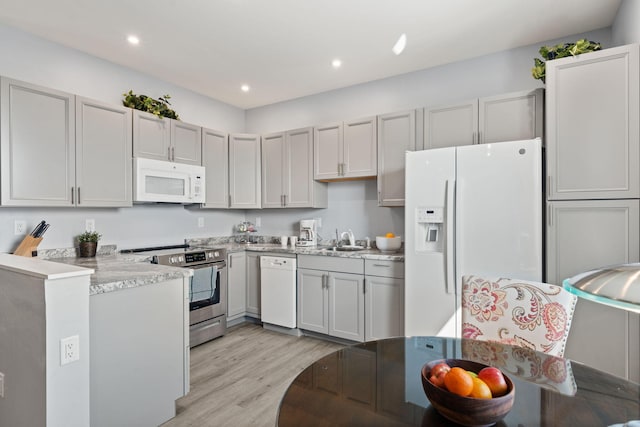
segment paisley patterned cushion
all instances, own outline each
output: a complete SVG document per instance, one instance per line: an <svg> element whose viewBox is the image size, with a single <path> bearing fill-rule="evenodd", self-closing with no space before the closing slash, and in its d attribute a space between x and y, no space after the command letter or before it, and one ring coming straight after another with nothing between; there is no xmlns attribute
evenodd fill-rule
<svg viewBox="0 0 640 427"><path fill-rule="evenodd" d="M476 276L464 276L462 284L462 337L488 341L493 341L515 345L557 356L563 356L577 297L558 286L549 284L503 278L489 279Z"/></svg>

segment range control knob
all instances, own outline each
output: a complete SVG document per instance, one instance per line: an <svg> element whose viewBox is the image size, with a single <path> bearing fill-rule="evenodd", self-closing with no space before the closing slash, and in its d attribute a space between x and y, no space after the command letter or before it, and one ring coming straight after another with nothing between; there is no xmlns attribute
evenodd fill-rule
<svg viewBox="0 0 640 427"><path fill-rule="evenodd" d="M214 254L215 257L219 257L219 252L217 251L215 251Z"/></svg>
<svg viewBox="0 0 640 427"><path fill-rule="evenodd" d="M169 258L169 262L172 264L176 262L176 257L173 256Z"/></svg>

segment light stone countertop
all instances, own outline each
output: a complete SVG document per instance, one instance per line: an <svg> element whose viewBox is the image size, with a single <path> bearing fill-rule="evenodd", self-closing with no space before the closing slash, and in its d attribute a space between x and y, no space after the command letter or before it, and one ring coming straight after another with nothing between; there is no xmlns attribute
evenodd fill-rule
<svg viewBox="0 0 640 427"><path fill-rule="evenodd" d="M43 259L50 261L87 268L95 270L90 279L90 287L89 294L94 295L162 282L173 279L191 276L193 273L191 269L152 264L150 254L126 254L116 253L115 246L105 246L96 257L88 258L76 257L73 248L65 249L42 251ZM290 246L283 248L280 244L266 243L259 243L253 244L221 242L217 239L198 239L189 242L191 246L198 247L225 248L228 253L235 253L244 251L278 253L293 255L315 255L335 257L379 260L398 261L404 262L404 254L402 250L395 253L387 254L375 249L367 249L359 251L334 251L330 247L308 248L298 247L294 248Z"/></svg>
<svg viewBox="0 0 640 427"><path fill-rule="evenodd" d="M100 255L90 258L69 257L61 258L52 258L48 260L92 269L96 272L91 275L89 295L93 295L164 282L169 280L191 276L194 273L190 269L151 264L149 256L129 254L123 255Z"/></svg>
<svg viewBox="0 0 640 427"><path fill-rule="evenodd" d="M204 247L219 248L225 248L228 253L243 252L241 251L278 253L293 255L315 255L336 257L396 261L404 262L404 253L402 249L394 253L384 253L376 249L366 249L358 251L335 251L330 247L324 247L310 248L298 247L292 248L290 245L285 248L278 244L256 243L257 244L237 243L222 243L199 241L198 244Z"/></svg>

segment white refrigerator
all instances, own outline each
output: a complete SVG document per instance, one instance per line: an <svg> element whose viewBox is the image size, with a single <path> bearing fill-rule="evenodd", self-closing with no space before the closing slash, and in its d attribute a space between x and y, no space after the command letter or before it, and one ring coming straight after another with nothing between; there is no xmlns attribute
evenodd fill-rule
<svg viewBox="0 0 640 427"><path fill-rule="evenodd" d="M405 336L460 336L459 310L461 299L461 278L468 274L542 281L543 263L543 223L542 156L541 139L506 142L406 152L405 252Z"/></svg>

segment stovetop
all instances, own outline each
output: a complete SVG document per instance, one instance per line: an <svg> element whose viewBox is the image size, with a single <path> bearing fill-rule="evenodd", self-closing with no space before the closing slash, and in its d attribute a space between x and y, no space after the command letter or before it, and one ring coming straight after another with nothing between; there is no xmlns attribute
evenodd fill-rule
<svg viewBox="0 0 640 427"><path fill-rule="evenodd" d="M184 245L176 245L149 247L123 250L120 253L135 253L148 255L152 255L152 263L164 265L168 265L184 267L206 263L224 262L226 258L226 249L222 248L196 247L182 244Z"/></svg>

